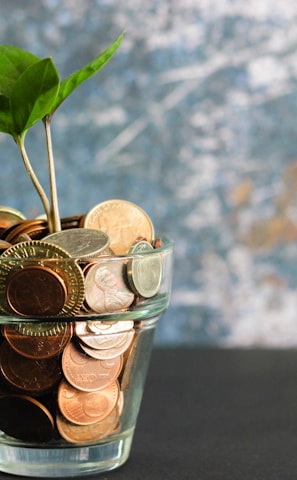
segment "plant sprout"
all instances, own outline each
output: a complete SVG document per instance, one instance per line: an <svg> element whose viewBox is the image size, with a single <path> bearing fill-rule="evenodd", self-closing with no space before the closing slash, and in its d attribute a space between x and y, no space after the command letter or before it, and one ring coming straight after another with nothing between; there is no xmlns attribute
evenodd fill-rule
<svg viewBox="0 0 297 480"><path fill-rule="evenodd" d="M60 81L58 72L51 58L40 59L31 53L17 47L8 45L0 45L0 132L6 133L12 136L18 147L27 172L40 198L44 208L48 223L49 232L55 232L61 230L61 225L59 213L51 132L51 121L54 113L66 98L81 84L104 67L117 50L122 40L124 32L108 48L89 63L62 81ZM27 130L40 121L44 123L49 175L50 196L49 200L33 169L25 147L25 139Z"/></svg>

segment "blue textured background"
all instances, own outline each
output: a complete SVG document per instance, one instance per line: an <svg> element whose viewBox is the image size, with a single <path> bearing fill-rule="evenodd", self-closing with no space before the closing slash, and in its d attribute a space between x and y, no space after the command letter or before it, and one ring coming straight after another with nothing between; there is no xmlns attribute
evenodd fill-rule
<svg viewBox="0 0 297 480"><path fill-rule="evenodd" d="M143 1L137 0L38 0L11 0L0 5L0 41L26 48L41 57L52 55L62 78L90 60L110 44L124 28L127 32L120 50L104 70L81 87L62 105L53 122L53 131L61 214L65 216L86 212L97 203L108 198L125 198L141 205L153 219L157 233L173 237L176 244L175 273L171 306L159 325L155 342L170 344L264 345L289 346L297 344L297 143L296 139L297 83L297 5L294 1L186 0ZM13 141L8 136L0 135L1 178L0 204L16 207L30 217L41 213L41 205L26 176ZM40 139L41 127L36 126L28 135L27 144L35 165L45 165L44 145ZM46 182L46 167L40 181Z"/></svg>

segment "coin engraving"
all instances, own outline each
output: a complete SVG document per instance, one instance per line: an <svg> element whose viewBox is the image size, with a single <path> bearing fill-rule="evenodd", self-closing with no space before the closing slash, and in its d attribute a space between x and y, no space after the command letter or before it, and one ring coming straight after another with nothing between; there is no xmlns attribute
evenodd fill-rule
<svg viewBox="0 0 297 480"><path fill-rule="evenodd" d="M83 391L94 391L106 388L109 385L117 378L121 370L123 360L121 356L108 360L95 359L89 356L85 353L77 348L75 344L72 342L67 345L63 352L62 359L62 369L65 377L71 385Z"/></svg>
<svg viewBox="0 0 297 480"><path fill-rule="evenodd" d="M101 420L109 415L116 405L119 397L119 387L118 382L115 381L103 390L92 392L86 392L78 389L72 386L64 380L62 380L58 388L58 403L61 413L70 421L79 425L89 425Z"/></svg>
<svg viewBox="0 0 297 480"><path fill-rule="evenodd" d="M115 254L123 254L127 253L130 247L134 242L137 237L145 237L150 243L154 238L154 230L152 222L148 215L140 207L129 201L115 199L113 200L108 200L97 205L90 210L85 217L84 222L84 227L97 229L106 233L110 239L110 247Z"/></svg>
<svg viewBox="0 0 297 480"><path fill-rule="evenodd" d="M93 265L87 270L85 280L85 294L86 302L93 311L99 313L104 313L120 311L128 308L133 303L134 295L125 283L123 275L124 264L118 261L107 260Z"/></svg>

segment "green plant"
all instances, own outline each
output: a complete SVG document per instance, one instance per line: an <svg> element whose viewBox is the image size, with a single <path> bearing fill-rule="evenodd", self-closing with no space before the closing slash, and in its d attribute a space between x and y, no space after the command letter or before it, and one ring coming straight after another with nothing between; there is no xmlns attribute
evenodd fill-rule
<svg viewBox="0 0 297 480"><path fill-rule="evenodd" d="M51 122L53 115L65 99L81 84L104 67L118 49L124 34L122 33L113 44L89 63L60 82L58 71L51 58L41 59L29 52L14 46L6 45L0 45L0 132L6 133L12 136L18 147L26 169L40 197L47 217L49 230L51 232L59 231L61 226L58 203L51 133ZM27 131L39 121L43 122L45 129L45 134L49 175L50 196L49 200L33 169L25 147L25 139Z"/></svg>

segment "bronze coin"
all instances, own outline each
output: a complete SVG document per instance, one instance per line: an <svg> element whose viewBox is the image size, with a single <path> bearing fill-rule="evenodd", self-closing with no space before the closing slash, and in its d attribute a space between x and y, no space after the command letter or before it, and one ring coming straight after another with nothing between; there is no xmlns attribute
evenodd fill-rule
<svg viewBox="0 0 297 480"><path fill-rule="evenodd" d="M57 415L56 422L58 430L61 436L67 441L71 443L77 444L84 443L92 443L102 439L106 437L111 434L114 430L118 422L118 413L117 408L114 408L110 414L102 420L93 424L89 425L78 425L68 421L65 417L60 414Z"/></svg>
<svg viewBox="0 0 297 480"><path fill-rule="evenodd" d="M72 386L66 381L62 380L59 385L58 390L58 402L59 408L64 417L71 422L80 425L90 425L102 420L108 416L117 404L119 395L119 385L116 380L103 390L90 392L82 391Z"/></svg>
<svg viewBox="0 0 297 480"><path fill-rule="evenodd" d="M35 359L44 359L56 356L63 350L70 340L72 336L72 325L67 323L64 329L56 335L44 336L23 335L17 332L17 331L12 325L5 325L3 329L3 333L11 347L21 355L28 358Z"/></svg>
<svg viewBox="0 0 297 480"><path fill-rule="evenodd" d="M0 429L11 437L24 441L41 443L49 441L52 439L54 431L54 420L51 414L43 404L29 396L12 394L8 395L0 395Z"/></svg>
<svg viewBox="0 0 297 480"><path fill-rule="evenodd" d="M27 219L29 220L24 220L20 223L15 226L7 235L5 239L12 243L16 243L16 239L17 239L19 235L24 234L29 235L32 239L36 240L40 239L48 233L48 225L46 220L40 219Z"/></svg>
<svg viewBox="0 0 297 480"><path fill-rule="evenodd" d="M7 281L6 295L8 304L15 313L22 316L34 317L55 316L59 314L64 306L67 295L67 289L65 284L60 275L51 269L40 265L31 265L15 270L8 276Z"/></svg>
<svg viewBox="0 0 297 480"><path fill-rule="evenodd" d="M13 387L28 393L35 394L42 394L50 390L53 386L57 384L61 377L61 372L59 362L56 357L48 359L30 359L22 356L12 349L7 342L3 342L0 348L0 366L1 372L6 381Z"/></svg>
<svg viewBox="0 0 297 480"><path fill-rule="evenodd" d="M95 359L89 356L75 346L74 342L70 342L65 348L62 355L62 369L65 377L71 385L80 390L90 392L104 389L112 383L118 376L121 370L123 360L121 356L108 360Z"/></svg>

